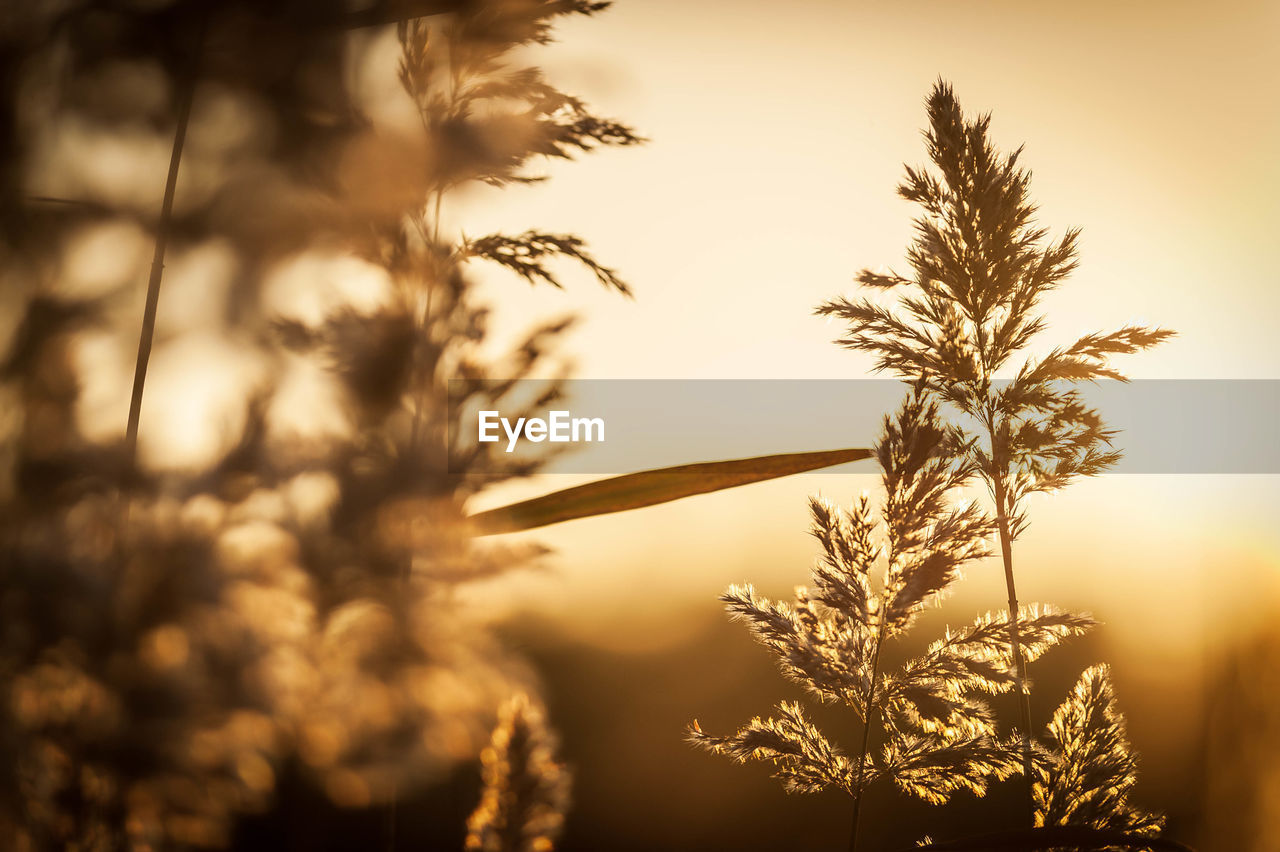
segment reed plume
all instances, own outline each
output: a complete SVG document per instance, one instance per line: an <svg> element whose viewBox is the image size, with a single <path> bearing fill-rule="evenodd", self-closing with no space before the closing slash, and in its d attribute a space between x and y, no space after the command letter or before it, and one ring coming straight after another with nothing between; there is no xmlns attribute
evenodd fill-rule
<svg viewBox="0 0 1280 852"><path fill-rule="evenodd" d="M481 801L469 819L465 849L469 852L551 852L561 831L569 800L570 774L555 758L555 741L542 713L525 694L518 694L504 705L490 744L482 753L483 791Z"/></svg>
<svg viewBox="0 0 1280 852"><path fill-rule="evenodd" d="M863 270L856 279L873 290L899 292L896 306L884 306L870 298L833 300L820 306L817 313L847 322L840 345L875 356L874 368L922 385L961 416L967 458L984 481L991 497L1005 576L1010 619L1008 638L1015 664L1028 821L1033 811L1032 731L1025 640L1015 581L1012 545L1027 526L1026 498L1033 493L1060 489L1078 477L1096 475L1115 463L1121 454L1110 446L1113 433L1073 385L1105 378L1125 380L1111 364L1111 356L1134 353L1169 339L1172 331L1131 325L1112 332L1091 334L1036 359L1024 353L1048 326L1038 307L1041 299L1065 280L1076 267L1079 230L1071 229L1055 241L1035 221L1037 209L1029 196L1030 173L1019 165L1021 148L1004 156L989 139L990 116L966 117L949 84L938 81L927 100L926 147L934 169L909 167L897 193L922 208L914 222L916 237L906 254L912 274ZM996 376L1013 372L1007 381Z"/></svg>
<svg viewBox="0 0 1280 852"><path fill-rule="evenodd" d="M1036 826L1072 826L1156 837L1165 823L1162 817L1143 811L1130 804L1130 795L1136 783L1137 761L1126 735L1123 717L1116 708L1107 665L1095 665L1083 672L1067 699L1057 708L1047 729L1048 749L1038 755L1034 790L1036 806Z"/></svg>
<svg viewBox="0 0 1280 852"><path fill-rule="evenodd" d="M777 655L783 671L820 701L848 705L862 722L862 738L851 757L828 740L806 717L799 702L783 702L774 717L756 717L734 735L708 735L695 721L688 734L693 744L738 761L769 761L788 792L815 792L829 787L842 790L854 799L850 848L856 847L863 793L868 785L883 779L908 795L939 805L961 790L983 796L990 780L1014 775L1018 765L1008 745L998 739L986 696L1009 690L1017 682L1005 615L985 615L961 630L950 631L896 671L882 671L881 653L886 641L903 637L926 606L943 596L965 566L990 554L986 545L995 526L974 504L955 502L955 492L973 473L960 433L940 422L937 405L920 385L894 416L887 418L875 450L886 498L878 512L865 494L847 512L819 499L811 500L812 531L823 553L813 572L813 588L797 587L794 602L775 601L759 595L751 586L732 586L722 598L730 614L748 625L758 641ZM1026 637L1023 653L1034 657L1092 625L1090 618L1047 608L1026 608L1018 614Z"/></svg>

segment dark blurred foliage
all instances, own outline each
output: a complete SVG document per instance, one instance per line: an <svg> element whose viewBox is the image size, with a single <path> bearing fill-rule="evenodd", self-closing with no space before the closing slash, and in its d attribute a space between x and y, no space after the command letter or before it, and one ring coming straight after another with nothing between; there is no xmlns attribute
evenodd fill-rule
<svg viewBox="0 0 1280 852"><path fill-rule="evenodd" d="M7 849L154 849L227 846L244 814L264 814L241 839L313 836L316 812L406 802L477 755L506 696L534 688L530 671L453 599L458 583L531 564L538 550L473 542L464 501L484 486L537 470L540 458L492 464L450 424L446 393L492 405L508 388L484 386L483 378L547 378L543 403L558 393L550 358L565 321L540 328L506 354L486 347L489 315L466 265L489 256L527 278L556 281L545 263L559 253L581 262L608 287L626 289L574 236L536 233L469 243L441 228L441 205L460 187L537 179L535 160L639 141L624 125L600 118L517 61L516 48L547 43L556 18L599 11L605 4L555 0L467 2L113 2L8 4L0 15L3 178L0 182L0 412L0 845ZM351 80L371 41L352 30L367 24L398 28L405 103L420 114L419 130L389 128L367 115ZM122 440L148 262L156 234L167 228L170 240L136 459ZM158 213L183 93L194 98L171 223Z"/></svg>

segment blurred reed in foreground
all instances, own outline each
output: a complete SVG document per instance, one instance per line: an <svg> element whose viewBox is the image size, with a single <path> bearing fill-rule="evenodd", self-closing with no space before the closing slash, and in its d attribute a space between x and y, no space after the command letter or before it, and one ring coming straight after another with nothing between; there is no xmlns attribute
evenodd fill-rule
<svg viewBox="0 0 1280 852"><path fill-rule="evenodd" d="M640 141L625 125L599 117L516 57L548 41L557 18L597 13L606 3L498 1L423 5L442 14L399 23L401 108L417 119L408 126L377 124L343 77L378 40L355 33L344 4L35 4L6 16L5 40L22 53L4 68L7 168L2 266L5 318L0 344L5 416L0 501L0 844L12 849L224 847L241 815L269 810L287 768L342 807L372 807L411 794L483 748L500 703L537 688L529 671L452 598L458 583L534 564L539 549L475 542L463 506L480 488L535 471L542 458L492 459L448 420L447 388L491 407L503 397L481 379L544 378L544 404L558 393L553 351L567 320L537 328L510 352L494 354L471 266L491 261L532 282L559 284L556 256L583 264L602 285L626 293L622 279L592 258L579 237L539 231L466 240L442 225L450 195L471 186L536 182L536 162ZM135 455L124 434L149 247L158 233L169 239ZM156 218L175 121L194 64L191 115L171 218ZM531 703L505 720L513 744L534 718Z"/></svg>

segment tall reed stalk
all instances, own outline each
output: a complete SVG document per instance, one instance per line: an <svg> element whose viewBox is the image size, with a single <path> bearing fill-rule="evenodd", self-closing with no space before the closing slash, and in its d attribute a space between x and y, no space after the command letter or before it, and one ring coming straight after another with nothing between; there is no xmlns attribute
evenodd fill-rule
<svg viewBox="0 0 1280 852"><path fill-rule="evenodd" d="M879 663L883 634L879 633L877 637L871 665L871 683L867 694L866 705L869 709L863 727L858 763L853 790L853 803L849 844L849 852L857 852L861 810L866 786L866 763L868 758L872 732L876 722L874 707L879 676Z"/></svg>
<svg viewBox="0 0 1280 852"><path fill-rule="evenodd" d="M1026 662L1022 647L1018 599L1012 557L1012 542L1009 524L1009 507L1002 476L997 475L992 482L995 513L1000 544L1002 562L1008 598L1009 630L1009 640L1015 668L1014 675L1019 705L1020 729L1020 745L1023 775L1026 780L1026 807L1028 824L1033 826L1035 805L1032 787L1033 771L1030 735L1032 724ZM996 458L994 434L992 435L992 457Z"/></svg>
<svg viewBox="0 0 1280 852"><path fill-rule="evenodd" d="M924 136L933 169L908 167L898 194L923 210L914 222L916 238L906 251L911 275L863 270L856 280L881 292L893 289L903 294L888 308L874 299L837 299L820 306L817 313L846 320L847 329L839 344L875 355L874 368L917 383L959 415L959 443L991 494L1008 594L1008 639L1018 694L1022 773L1026 783L1028 825L1035 810L1026 643L1020 617L1011 546L1026 526L1025 501L1030 494L1060 489L1077 477L1096 475L1116 463L1120 454L1109 447L1113 434L1073 385L1105 378L1124 380L1109 364L1110 356L1136 352L1167 340L1173 332L1131 325L1110 333L1090 334L1037 359L1024 352L1047 327L1037 303L1076 269L1078 231L1073 229L1054 242L1035 221L1036 207L1029 197L1030 173L1017 165L1021 150L1001 155L989 140L990 115L966 118L949 85L939 80L927 101L929 127ZM1025 360L1015 369L1011 362L1017 355Z"/></svg>

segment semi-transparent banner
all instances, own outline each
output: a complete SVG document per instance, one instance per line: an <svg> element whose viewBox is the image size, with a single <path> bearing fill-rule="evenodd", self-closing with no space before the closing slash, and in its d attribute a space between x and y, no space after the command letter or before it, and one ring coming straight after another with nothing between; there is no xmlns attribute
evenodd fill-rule
<svg viewBox="0 0 1280 852"><path fill-rule="evenodd" d="M541 400L549 385L540 381L490 382L469 385L456 381L450 386L450 443L456 457L476 457L468 451L484 444L482 456L502 462L552 454L543 472L613 474L693 463L778 454L871 446L880 432L883 417L897 409L907 387L889 378L854 380L571 380L563 383L558 399ZM1117 431L1112 444L1125 454L1114 473L1280 474L1277 424L1280 420L1280 380L1137 380L1127 383L1108 381L1074 386L1088 405L1098 410L1107 426ZM873 462L865 461L826 470L839 473L873 470Z"/></svg>

